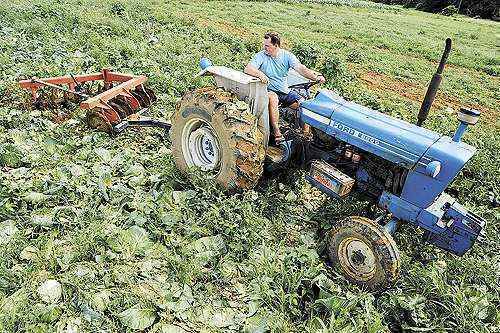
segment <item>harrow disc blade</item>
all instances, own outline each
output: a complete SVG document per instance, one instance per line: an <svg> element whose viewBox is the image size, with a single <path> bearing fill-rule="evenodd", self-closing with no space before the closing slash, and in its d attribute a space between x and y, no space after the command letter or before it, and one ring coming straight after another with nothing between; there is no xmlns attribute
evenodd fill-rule
<svg viewBox="0 0 500 333"><path fill-rule="evenodd" d="M39 95L33 103L34 108L39 110L43 110L49 108L49 102L45 95Z"/></svg>
<svg viewBox="0 0 500 333"><path fill-rule="evenodd" d="M127 116L128 116L134 113L134 111L130 104L129 104L128 100L125 96L119 95L112 100L112 101L120 106L123 111L125 111L126 115ZM123 116L122 119L124 118Z"/></svg>
<svg viewBox="0 0 500 333"><path fill-rule="evenodd" d="M153 90L147 87L143 86L143 88L145 92L148 96L151 104L157 101L157 98Z"/></svg>
<svg viewBox="0 0 500 333"><path fill-rule="evenodd" d="M128 92L130 96L126 96L127 102L133 110L139 110L141 107L141 102L132 92Z"/></svg>
<svg viewBox="0 0 500 333"><path fill-rule="evenodd" d="M115 110L111 109L105 109L104 108L103 113L109 122L113 125L115 125L121 122L121 119L119 115Z"/></svg>
<svg viewBox="0 0 500 333"><path fill-rule="evenodd" d="M107 109L97 108L88 111L86 118L88 125L92 128L108 133L113 133L113 126L121 122L121 119L119 115L116 111L112 109Z"/></svg>
<svg viewBox="0 0 500 333"><path fill-rule="evenodd" d="M147 101L143 98L143 95L139 93L135 90L130 90L130 94L137 99L139 103L141 108L146 108L148 105Z"/></svg>
<svg viewBox="0 0 500 333"><path fill-rule="evenodd" d="M120 119L120 121L127 117L126 109L125 111L118 102L117 104L115 100L111 100L113 101L108 101L108 105L117 113Z"/></svg>
<svg viewBox="0 0 500 333"><path fill-rule="evenodd" d="M112 133L113 128L111 124L104 114L101 109L96 109L98 110L92 109L94 110L89 110L86 115L86 121L89 127L108 133Z"/></svg>
<svg viewBox="0 0 500 333"><path fill-rule="evenodd" d="M151 105L151 101L149 96L145 90L143 85L142 85L135 87L135 92L139 95L140 95L143 101L144 101L145 107L149 107Z"/></svg>

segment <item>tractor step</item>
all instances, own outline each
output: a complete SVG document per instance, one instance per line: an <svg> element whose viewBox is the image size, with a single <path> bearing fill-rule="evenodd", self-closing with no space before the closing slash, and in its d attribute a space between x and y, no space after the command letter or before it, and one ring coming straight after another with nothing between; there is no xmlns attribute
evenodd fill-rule
<svg viewBox="0 0 500 333"><path fill-rule="evenodd" d="M285 154L285 152L283 148L275 146L269 146L266 151L266 154L265 159L270 162L273 163L279 163L283 161Z"/></svg>

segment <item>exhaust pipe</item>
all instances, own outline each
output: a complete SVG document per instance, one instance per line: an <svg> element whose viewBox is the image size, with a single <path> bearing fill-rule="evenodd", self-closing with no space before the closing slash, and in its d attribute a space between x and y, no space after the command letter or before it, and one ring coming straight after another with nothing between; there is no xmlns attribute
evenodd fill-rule
<svg viewBox="0 0 500 333"><path fill-rule="evenodd" d="M446 41L445 49L442 55L441 60L439 64L436 72L433 76L430 82L424 99L417 117L417 126L421 126L428 116L431 107L442 79L442 74L448 57L451 50L451 46L452 42L450 38L447 38Z"/></svg>

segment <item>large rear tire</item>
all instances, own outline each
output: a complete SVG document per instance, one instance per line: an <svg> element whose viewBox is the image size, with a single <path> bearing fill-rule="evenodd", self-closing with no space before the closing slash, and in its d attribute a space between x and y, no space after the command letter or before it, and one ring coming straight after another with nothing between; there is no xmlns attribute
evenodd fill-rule
<svg viewBox="0 0 500 333"><path fill-rule="evenodd" d="M172 153L177 166L185 175L190 168L196 167L204 171L213 171L217 182L228 190L249 189L254 187L262 174L265 153L263 136L257 125L257 119L250 111L247 104L240 102L229 92L213 87L196 90L186 93L178 104L175 112L171 120L172 126L170 133L172 144Z"/></svg>
<svg viewBox="0 0 500 333"><path fill-rule="evenodd" d="M388 287L396 281L399 275L400 269L400 261L399 252L395 242L390 234L381 226L368 218L356 216L352 216L335 225L329 233L328 238L328 254L331 261L339 265L344 276L349 280L369 290L378 290Z"/></svg>

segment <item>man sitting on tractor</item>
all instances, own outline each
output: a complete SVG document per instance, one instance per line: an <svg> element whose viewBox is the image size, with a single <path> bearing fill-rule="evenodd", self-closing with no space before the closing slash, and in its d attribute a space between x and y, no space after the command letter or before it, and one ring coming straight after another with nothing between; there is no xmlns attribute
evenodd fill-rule
<svg viewBox="0 0 500 333"><path fill-rule="evenodd" d="M315 72L309 69L300 62L295 55L288 51L280 48L280 36L275 32L268 32L264 35L263 50L257 53L247 65L244 70L244 73L257 77L264 83L268 85L269 109L270 120L276 145L283 142L284 138L279 127L279 116L278 105L297 109L301 101L302 97L296 92L288 88L286 77L290 68L294 68L298 73L308 79L324 83L325 79L323 75ZM303 132L307 132L306 127Z"/></svg>

